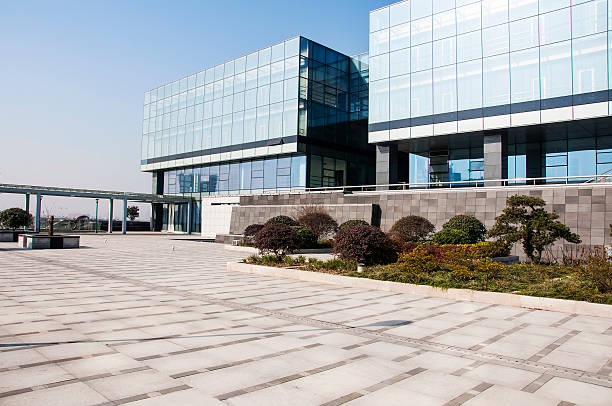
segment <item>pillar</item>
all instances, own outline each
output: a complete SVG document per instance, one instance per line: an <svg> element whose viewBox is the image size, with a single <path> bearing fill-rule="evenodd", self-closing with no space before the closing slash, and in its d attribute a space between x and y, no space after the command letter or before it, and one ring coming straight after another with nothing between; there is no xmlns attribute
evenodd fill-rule
<svg viewBox="0 0 612 406"><path fill-rule="evenodd" d="M397 169L398 165L397 158L398 152L397 145L391 144L386 145L380 144L376 146L376 185L383 185L397 183L398 172Z"/></svg>
<svg viewBox="0 0 612 406"><path fill-rule="evenodd" d="M187 204L187 234L191 234L191 228L192 220L191 222L192 212L192 201L190 200Z"/></svg>
<svg viewBox="0 0 612 406"><path fill-rule="evenodd" d="M41 203L42 197L40 193L36 193L36 207L35 218L34 231L36 232L40 232L40 228L41 208Z"/></svg>
<svg viewBox="0 0 612 406"><path fill-rule="evenodd" d="M110 199L109 202L109 212L108 219L109 217L108 226L108 233L112 233L113 229L113 199Z"/></svg>
<svg viewBox="0 0 612 406"><path fill-rule="evenodd" d="M122 229L122 234L126 234L127 230L127 203L128 203L127 199L124 199L123 202L123 210Z"/></svg>
<svg viewBox="0 0 612 406"><path fill-rule="evenodd" d="M501 134L486 134L483 139L484 145L484 180L495 180L502 179L502 138ZM502 182L486 182L484 186L500 186Z"/></svg>
<svg viewBox="0 0 612 406"><path fill-rule="evenodd" d="M29 194L25 194L25 210L28 214L30 210L30 196Z"/></svg>

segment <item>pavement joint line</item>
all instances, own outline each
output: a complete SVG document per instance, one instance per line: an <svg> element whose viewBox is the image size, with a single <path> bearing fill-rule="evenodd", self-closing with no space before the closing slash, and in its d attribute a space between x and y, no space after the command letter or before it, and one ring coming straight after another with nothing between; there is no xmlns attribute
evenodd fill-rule
<svg viewBox="0 0 612 406"><path fill-rule="evenodd" d="M170 375L170 377L175 379L218 370L232 367L262 360L273 358L308 349L315 348L323 344L315 343L285 350L274 353L267 354L256 357L239 360L233 362L225 363L197 370L187 371Z"/></svg>
<svg viewBox="0 0 612 406"><path fill-rule="evenodd" d="M534 393L555 376L545 373L544 373L537 378L533 381L521 389L521 391L530 393Z"/></svg>
<svg viewBox="0 0 612 406"><path fill-rule="evenodd" d="M319 373L334 369L368 357L367 355L358 355L344 360L328 364L312 369L298 373L293 374L266 382L233 391L216 396L217 399L222 401L231 398L281 384Z"/></svg>
<svg viewBox="0 0 612 406"><path fill-rule="evenodd" d="M35 261L47 263L98 276L168 293L181 295L186 298L200 300L207 303L216 304L244 311L248 311L258 314L263 314L301 324L342 331L348 334L370 338L376 338L393 343L397 343L431 351L441 352L451 355L456 355L475 360L479 360L541 373L547 372L553 375L612 388L612 378L576 369L561 367L554 365L515 358L497 354L491 354L479 351L417 339L399 336L387 333L374 332L360 327L353 327L337 323L328 322L290 314L280 311L275 311L225 300L217 299L204 294L192 293L188 291L159 285L143 281L119 274L115 274L104 271L99 271L51 259L42 259L31 257ZM515 319L530 312L526 311L513 316ZM27 258L24 254L18 253L15 255Z"/></svg>
<svg viewBox="0 0 612 406"><path fill-rule="evenodd" d="M510 316L504 319L506 321L513 321L521 317L530 313L532 311L528 310L524 310L512 316Z"/></svg>
<svg viewBox="0 0 612 406"><path fill-rule="evenodd" d="M577 330L573 330L559 338L552 343L548 345L543 349L529 358L527 359L530 361L539 361L546 356L558 348L569 340L581 332Z"/></svg>
<svg viewBox="0 0 612 406"><path fill-rule="evenodd" d="M523 323L523 324L513 327L499 334L469 348L471 350L478 351L482 349L488 345L492 344L504 338L529 326L527 323Z"/></svg>
<svg viewBox="0 0 612 406"><path fill-rule="evenodd" d="M556 322L551 324L550 327L559 327L566 323L567 322L577 317L577 314L571 314L566 317Z"/></svg>
<svg viewBox="0 0 612 406"><path fill-rule="evenodd" d="M482 382L469 390L449 401L442 406L458 406L477 396L488 389L494 385L486 382Z"/></svg>
<svg viewBox="0 0 612 406"><path fill-rule="evenodd" d="M359 391L353 392L330 401L322 404L319 406L335 406L343 404L374 392L414 376L427 370L426 368L418 367L411 370L379 382L363 389Z"/></svg>
<svg viewBox="0 0 612 406"><path fill-rule="evenodd" d="M486 319L487 318L481 317L479 317L472 320L467 321L453 326L439 331L425 337L423 337L420 339L429 341L430 340L439 337L443 335L457 330L470 325Z"/></svg>

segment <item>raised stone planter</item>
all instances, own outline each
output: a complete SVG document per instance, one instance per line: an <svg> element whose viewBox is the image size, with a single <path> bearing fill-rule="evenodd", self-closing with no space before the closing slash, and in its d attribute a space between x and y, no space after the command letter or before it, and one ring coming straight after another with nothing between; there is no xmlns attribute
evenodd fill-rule
<svg viewBox="0 0 612 406"><path fill-rule="evenodd" d="M18 242L18 236L26 233L26 231L22 230L0 230L0 242Z"/></svg>
<svg viewBox="0 0 612 406"><path fill-rule="evenodd" d="M612 305L601 304L579 301L518 295L507 293L480 291L453 288L445 289L430 286L369 279L284 268L229 262L227 266L228 271L236 271L266 276L285 278L318 283L327 283L341 286L410 294L456 300L464 300L497 305L521 307L525 308L552 311L591 316L612 318Z"/></svg>
<svg viewBox="0 0 612 406"><path fill-rule="evenodd" d="M497 262L503 265L511 265L516 264L520 262L519 256L507 256L503 257L499 257L491 258L492 262Z"/></svg>
<svg viewBox="0 0 612 406"><path fill-rule="evenodd" d="M31 249L64 249L79 248L80 240L80 236L68 235L55 235L53 236L37 234L23 234L19 236L18 245L20 248Z"/></svg>

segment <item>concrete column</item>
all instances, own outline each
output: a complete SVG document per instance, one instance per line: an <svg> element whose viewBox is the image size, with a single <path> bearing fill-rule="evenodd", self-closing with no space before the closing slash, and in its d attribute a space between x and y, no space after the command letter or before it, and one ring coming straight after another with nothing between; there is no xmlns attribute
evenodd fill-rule
<svg viewBox="0 0 612 406"><path fill-rule="evenodd" d="M191 225L192 207L192 203L190 200L187 204L187 234L191 234Z"/></svg>
<svg viewBox="0 0 612 406"><path fill-rule="evenodd" d="M128 202L127 199L124 199L123 202L123 210L122 229L122 234L126 234L127 230L127 206Z"/></svg>
<svg viewBox="0 0 612 406"><path fill-rule="evenodd" d="M380 145L376 145L376 184L379 185L392 184L397 182L398 176L397 170L398 166L397 157L398 153L397 146L392 144L386 145L378 144Z"/></svg>
<svg viewBox="0 0 612 406"><path fill-rule="evenodd" d="M25 210L28 214L30 210L30 196L29 194L25 194Z"/></svg>
<svg viewBox="0 0 612 406"><path fill-rule="evenodd" d="M110 199L109 202L109 212L108 219L109 217L108 226L108 233L112 233L113 229L113 220L112 222L113 216L113 199Z"/></svg>
<svg viewBox="0 0 612 406"><path fill-rule="evenodd" d="M42 197L40 193L37 193L36 198L36 207L35 218L34 231L36 232L40 232L40 228L41 208L41 203Z"/></svg>
<svg viewBox="0 0 612 406"><path fill-rule="evenodd" d="M501 134L493 134L489 135L484 135L484 180L493 180L502 179L502 138ZM484 186L499 186L501 182L486 182Z"/></svg>

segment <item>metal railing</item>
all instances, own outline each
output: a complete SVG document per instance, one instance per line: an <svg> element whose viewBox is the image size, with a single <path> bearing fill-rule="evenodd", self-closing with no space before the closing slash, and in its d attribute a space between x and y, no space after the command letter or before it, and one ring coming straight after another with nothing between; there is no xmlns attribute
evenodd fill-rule
<svg viewBox="0 0 612 406"><path fill-rule="evenodd" d="M542 186L574 185L605 182L612 182L612 174L604 174L600 175L575 176L555 177L524 178L504 179L476 180L447 181L412 183L400 183L371 185L311 188L305 189L306 192L339 192L350 193L355 192L388 191L417 190L432 189L474 188L512 186L529 186L533 185Z"/></svg>
<svg viewBox="0 0 612 406"><path fill-rule="evenodd" d="M589 184L605 182L612 182L612 174L554 177L525 178L482 180L444 181L435 182L405 183L351 186L305 188L286 188L264 189L253 191L237 191L231 192L227 191L185 192L182 196L189 196L195 199L220 197L227 198L232 197L237 198L245 196L278 195L310 193L323 193L338 192L347 193L404 191L412 190L416 191L423 190L479 188L492 187L503 187L508 186L515 187L534 186L548 186L571 185Z"/></svg>

